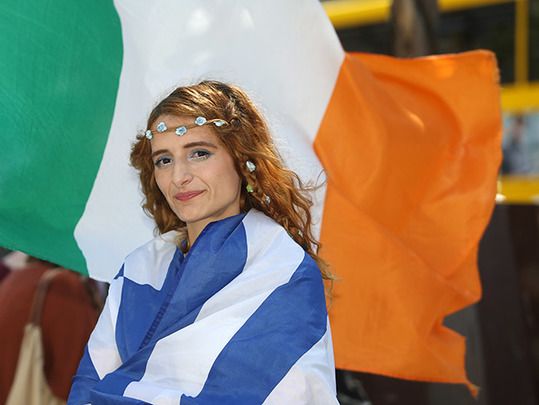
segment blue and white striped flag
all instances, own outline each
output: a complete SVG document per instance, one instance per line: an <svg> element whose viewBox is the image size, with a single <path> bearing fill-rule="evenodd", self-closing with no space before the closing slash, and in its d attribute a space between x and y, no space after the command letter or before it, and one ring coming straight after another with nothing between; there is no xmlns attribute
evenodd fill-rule
<svg viewBox="0 0 539 405"><path fill-rule="evenodd" d="M333 354L321 275L313 259L296 244L282 227L261 213L253 210L246 214L242 214L208 225L185 257L174 242L177 234L173 231L158 237L130 254L112 284L105 309L91 337L72 389L69 404L98 403L133 403L133 399L154 404L323 404L336 403Z"/></svg>

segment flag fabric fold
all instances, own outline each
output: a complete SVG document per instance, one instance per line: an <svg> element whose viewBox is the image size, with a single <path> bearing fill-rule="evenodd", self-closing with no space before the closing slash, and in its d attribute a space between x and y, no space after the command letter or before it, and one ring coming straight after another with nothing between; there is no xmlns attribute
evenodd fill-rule
<svg viewBox="0 0 539 405"><path fill-rule="evenodd" d="M336 347L336 362L339 367L353 369L361 363L361 370L403 378L467 383L464 367L465 339L442 324L446 316L477 301L481 292L477 269L478 244L494 206L497 173L501 158L501 125L498 80L495 58L490 52L478 51L455 55L447 55L405 60L366 54L348 54L342 68L314 145L327 174L327 189L321 238L324 258L334 267L338 280L335 284L333 306L331 311Z"/></svg>

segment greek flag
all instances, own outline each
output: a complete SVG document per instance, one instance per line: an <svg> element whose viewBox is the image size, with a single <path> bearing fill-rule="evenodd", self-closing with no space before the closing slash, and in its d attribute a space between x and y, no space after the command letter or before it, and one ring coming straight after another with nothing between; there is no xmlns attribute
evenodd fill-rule
<svg viewBox="0 0 539 405"><path fill-rule="evenodd" d="M260 212L252 211L207 225L185 258L174 242L175 231L159 236L130 254L112 284L104 311L90 339L73 385L68 404L146 403L159 404L336 404L333 354L322 280L319 270L313 259L296 244L282 227Z"/></svg>

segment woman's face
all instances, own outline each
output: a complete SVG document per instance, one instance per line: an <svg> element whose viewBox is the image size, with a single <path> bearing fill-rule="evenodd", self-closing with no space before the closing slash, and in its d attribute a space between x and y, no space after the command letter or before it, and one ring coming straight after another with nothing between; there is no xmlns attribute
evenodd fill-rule
<svg viewBox="0 0 539 405"><path fill-rule="evenodd" d="M219 139L210 125L205 125L189 129L185 135L177 136L174 132L175 128L193 122L193 117L178 117L166 115L158 118L155 123L162 121L166 123L169 131L162 133L155 132L151 142L152 156L155 177L158 187L165 197L171 209L180 219L186 223L190 238L197 236L208 223L240 213L240 204L241 179L235 169L233 159Z"/></svg>

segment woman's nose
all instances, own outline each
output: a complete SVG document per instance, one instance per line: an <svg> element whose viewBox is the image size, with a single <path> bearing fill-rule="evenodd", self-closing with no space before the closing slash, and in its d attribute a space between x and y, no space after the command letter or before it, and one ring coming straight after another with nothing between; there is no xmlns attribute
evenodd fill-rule
<svg viewBox="0 0 539 405"><path fill-rule="evenodd" d="M192 181L193 177L187 165L175 165L174 170L173 176L173 180L174 184L178 187L184 186L188 184Z"/></svg>

